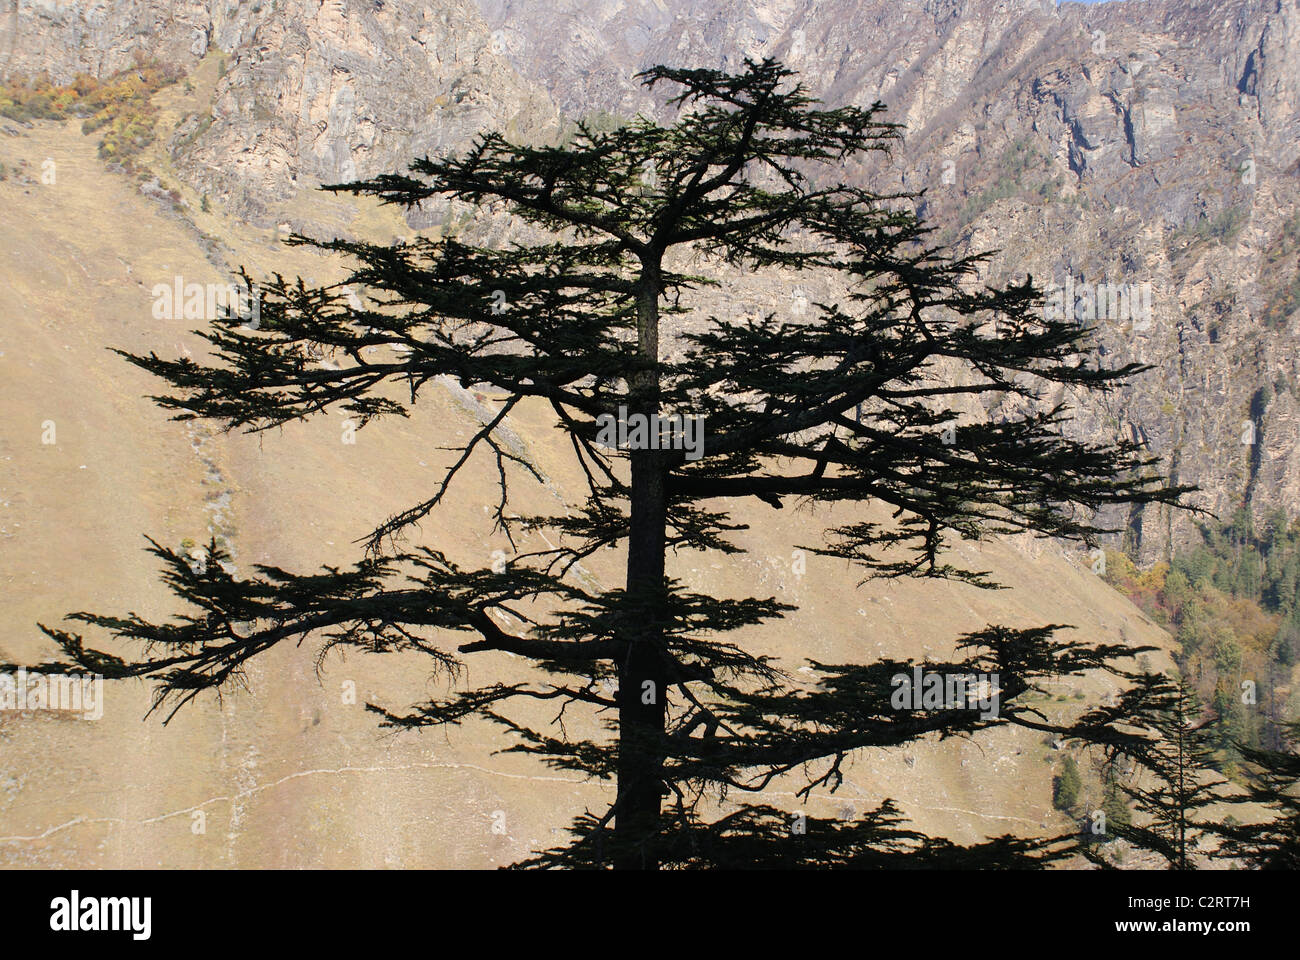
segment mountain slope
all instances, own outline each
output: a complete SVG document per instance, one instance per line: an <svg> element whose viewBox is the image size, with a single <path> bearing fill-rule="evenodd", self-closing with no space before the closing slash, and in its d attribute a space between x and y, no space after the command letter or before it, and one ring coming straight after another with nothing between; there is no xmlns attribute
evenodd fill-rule
<svg viewBox="0 0 1300 960"><path fill-rule="evenodd" d="M103 349L107 345L172 354L200 349L188 322L155 318L153 287L174 279L221 282L226 262L329 278L329 265L303 251L271 243L267 232L196 214L206 239L185 214L105 169L75 125L42 122L0 140L0 162L9 170L37 172L46 157L55 161L55 184L20 172L0 183L0 201L8 212L0 239L14 293L0 340L0 409L5 410L0 536L4 659L36 659L50 650L34 625L76 611L173 613L138 534L174 545L218 535L232 551L235 569L263 561L297 571L357 559L359 537L398 507L427 494L449 454L436 449L473 429L492 402L446 384L408 421L381 422L358 432L353 445L338 415L260 437L222 435L170 422L140 397L157 386ZM495 732L472 726L437 735L383 737L362 703L400 709L445 686L423 661L395 657L327 659L318 678L308 649L272 652L250 672L248 691L186 709L166 729L145 715L149 691L133 683L109 686L103 719L93 721L46 713L0 713L0 863L9 866L492 866L553 842L572 816L607 799L607 786L573 781L520 757L491 755L504 744ZM947 656L958 633L995 621L1017 626L1067 621L1088 641L1166 644L1169 638L1096 576L1050 544L1001 542L958 548L1011 587L993 594L958 584L857 584L853 570L812 556L798 575L792 552L841 514L760 508L736 558L677 556L669 572L724 597L767 592L800 605L797 615L741 639L775 656L796 676L805 657L830 662L889 656L918 659ZM814 813L853 816L890 795L922 829L968 841L1003 832L1040 833L1065 826L1050 802L1051 748L1022 732L999 732L971 742L926 743L905 755L857 757L842 791L812 800ZM425 521L416 538L466 563L486 565L505 542L486 536L491 464L477 463L447 507ZM543 485L517 476L519 513L573 501L582 483L545 410L528 407L509 420L522 452L548 480ZM520 665L504 654L471 662L472 679L515 677ZM619 582L621 552L593 559L584 575L606 585ZM391 214L362 208L354 223L380 236L403 227ZM1081 708L1065 685L1042 705L1051 713ZM791 784L780 784L764 798L792 809ZM1100 679L1077 685L1092 703L1107 692ZM35 266L19 250L57 251ZM577 730L598 730L593 717L570 717ZM41 443L45 420L56 421L55 443Z"/></svg>

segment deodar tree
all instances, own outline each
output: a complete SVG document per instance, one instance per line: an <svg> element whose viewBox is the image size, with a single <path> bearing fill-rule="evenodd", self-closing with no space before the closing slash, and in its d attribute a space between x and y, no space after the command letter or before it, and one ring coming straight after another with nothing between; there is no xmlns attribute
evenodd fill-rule
<svg viewBox="0 0 1300 960"><path fill-rule="evenodd" d="M1117 504L1178 503L1185 489L1164 484L1137 446L1082 443L1061 432L1069 411L1040 401L1047 388L1106 389L1141 368L1099 368L1076 322L1046 319L1032 279L995 289L979 281L982 256L951 256L929 244L910 193L881 194L838 180L846 163L889 148L900 136L881 106L822 109L778 62L762 61L735 73L656 67L641 75L647 86L668 92L669 126L641 119L607 133L583 125L561 146L525 146L486 132L463 155L414 161L407 173L326 188L412 208L443 199L492 208L513 218L515 242L500 248L439 238L385 246L353 240L292 239L346 258L369 304L277 276L260 282L262 324L254 331L233 317L202 332L213 348L211 363L127 355L171 386L157 401L181 418L205 417L232 429L263 430L336 408L363 424L411 405L443 376L503 397L428 497L377 526L353 567L300 575L266 565L245 579L227 574L213 543L205 570L155 542L167 582L188 610L169 623L82 613L70 617L145 647L137 660L87 648L81 634L49 628L64 657L42 667L157 680L157 707L171 709L237 678L247 660L282 642L421 653L450 670L467 656L505 650L535 663L534 683L491 684L395 713L372 706L386 724L415 728L483 717L500 724L509 747L617 784L610 805L575 819L570 840L530 863L644 868L702 865L984 865L1032 862L1060 854L1049 839L998 838L967 849L911 831L890 801L853 822L801 818L763 803L762 788L797 777L801 796L836 787L852 753L1011 723L1095 742L1125 737L1107 719L1057 726L1021 702L1041 678L1104 668L1129 677L1119 664L1138 650L1055 640L1057 625L1020 631L995 625L963 638L959 662L927 665L935 672L997 675L1002 708L995 717L965 708L893 710L890 679L910 663L814 664L816 684L791 684L784 665L746 651L745 632L776 628L790 606L767 597L716 599L665 576L666 549L735 553L736 509L751 517L801 501L883 503L894 511L891 523L846 522L807 546L858 565L865 576L957 578L992 587L986 575L947 562L945 541L1020 532L1093 543L1099 511ZM508 534L522 521L547 531L556 549L515 556L504 570L460 568L432 546L408 547L414 525L437 508L465 462L484 456L500 473L493 522ZM508 507L512 472L532 469L498 435L511 410L530 397L550 405L586 478L585 502L566 516L514 517ZM697 317L670 352L668 322L691 309L693 295L767 267L833 279L841 292L796 318ZM625 407L631 416L704 416L703 457L672 449L611 450L596 442L601 419ZM608 738L571 741L561 728L520 723L511 707L538 697L608 717ZM572 565L608 546L626 552L623 588L593 593L572 576ZM1021 395L1023 416L959 424L955 400ZM527 603L547 616L500 617Z"/></svg>
<svg viewBox="0 0 1300 960"><path fill-rule="evenodd" d="M1130 799L1140 818L1133 822L1109 824L1106 836L1121 838L1135 848L1157 856L1172 870L1195 870L1210 852L1210 842L1223 836L1224 828L1210 812L1216 805L1235 800L1225 792L1225 779L1213 769L1208 733L1217 718L1203 716L1197 697L1187 681L1151 675L1143 676L1126 691L1119 708L1130 712L1124 729L1142 734L1106 745L1103 749L1109 763L1129 762L1133 776L1117 781L1118 789ZM1086 847L1082 851L1087 858L1104 867L1110 865L1102 854Z"/></svg>

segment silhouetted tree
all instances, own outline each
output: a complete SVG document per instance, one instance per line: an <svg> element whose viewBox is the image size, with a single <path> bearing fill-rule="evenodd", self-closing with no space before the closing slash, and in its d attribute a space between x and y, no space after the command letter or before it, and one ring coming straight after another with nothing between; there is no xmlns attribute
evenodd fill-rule
<svg viewBox="0 0 1300 960"><path fill-rule="evenodd" d="M1300 723L1293 722L1286 725L1281 747L1275 750L1255 749L1240 743L1239 748L1248 767L1246 792L1244 800L1263 807L1264 817L1255 815L1249 823L1231 825L1226 829L1227 837L1220 851L1223 856L1238 858L1255 867L1266 869L1300 869L1300 756L1295 752L1300 740Z"/></svg>
<svg viewBox="0 0 1300 960"><path fill-rule="evenodd" d="M1129 714L1123 728L1141 732L1142 737L1111 745L1108 752L1112 761L1127 759L1133 764L1130 782L1117 781L1120 789L1132 802L1132 813L1108 820L1107 833L1125 839L1134 847L1157 854L1174 870L1196 869L1199 856L1214 853L1205 841L1221 834L1219 822L1204 813L1209 806L1225 802L1226 793L1219 789L1226 781L1213 768L1213 750L1209 739L1216 720L1203 716L1195 694L1187 682L1148 674L1129 688L1120 711ZM1084 850L1085 856L1102 863L1095 851Z"/></svg>
<svg viewBox="0 0 1300 960"><path fill-rule="evenodd" d="M793 686L777 664L721 637L776 620L793 608L772 598L723 599L695 592L664 574L667 548L737 553L730 510L755 501L778 510L793 499L889 505L892 525L852 518L809 548L857 564L870 576L950 578L995 587L985 572L956 567L941 553L946 541L1021 532L1094 543L1104 508L1181 500L1134 443L1084 443L1061 434L1068 410L1041 402L1049 389L1105 390L1144 367L1101 368L1089 355L1087 330L1072 320L1046 320L1033 280L990 288L978 276L986 255L955 257L929 245L911 193L879 193L833 180L838 166L888 148L899 134L881 106L820 109L780 64L765 60L735 73L656 67L641 75L648 88L673 87L668 126L642 119L609 131L582 124L563 146L523 146L486 132L461 156L415 161L409 172L326 188L413 208L442 197L513 215L516 242L501 250L452 238L383 245L348 239L291 239L356 264L345 283L369 290L373 305L349 303L341 285L315 289L277 276L261 284L261 327L229 318L202 332L215 350L213 363L127 355L173 388L155 400L182 418L207 417L232 429L265 430L336 407L365 423L406 409L440 376L504 396L430 496L377 526L356 566L300 575L262 564L247 578L226 573L214 542L203 570L155 542L167 584L192 610L171 623L80 613L74 619L146 645L143 660L88 649L79 633L47 628L66 656L61 665L158 680L157 706L171 709L237 678L248 660L276 645L316 637L324 646L427 653L435 667L453 669L464 655L509 651L536 664L535 682L487 684L395 714L371 705L387 725L417 728L484 716L514 735L513 749L617 783L614 803L573 823L573 842L537 855L536 865L1003 865L1057 857L1049 841L1002 838L967 849L905 829L888 802L852 823L793 819L767 806L746 805L709 823L705 797L745 795L802 772L801 796L838 785L851 753L1008 724L1108 743L1129 735L1104 725L1052 724L1021 701L1043 678L1110 669L1141 649L1057 641L1058 625L1020 631L994 626L962 638L963 659L926 666L931 673L995 675L1001 712L972 710L969 700L893 709L894 678L912 663L814 664L816 685ZM550 532L555 549L515 556L503 571L461 568L433 547L401 548L410 528L438 506L466 461L483 454L499 471L494 524L508 535L522 522ZM513 518L507 508L512 469L533 470L500 436L507 416L527 397L548 402L587 480L586 504L573 515ZM801 317L707 318L666 350L665 318L687 312L693 291L766 266L815 273L842 291ZM602 425L623 407L629 422L674 414L705 417L702 456L630 439L617 451L599 444ZM536 729L510 713L516 702L539 699L584 706L608 718L617 740L571 740L561 727ZM626 584L596 593L570 575L573 565L600 549L626 545ZM950 402L1019 397L1021 413L963 425ZM683 272L691 256L732 270L709 278ZM401 383L410 400L380 388Z"/></svg>

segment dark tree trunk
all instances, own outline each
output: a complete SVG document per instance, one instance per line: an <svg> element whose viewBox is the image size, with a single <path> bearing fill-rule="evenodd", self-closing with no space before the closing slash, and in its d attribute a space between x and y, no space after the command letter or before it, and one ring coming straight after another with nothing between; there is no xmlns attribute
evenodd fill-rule
<svg viewBox="0 0 1300 960"><path fill-rule="evenodd" d="M626 583L627 607L624 628L630 649L618 672L619 744L614 866L619 869L657 869L665 718L665 662L662 654L665 589L665 489L663 461L658 450L630 450L631 472L630 525ZM647 266L638 298L638 352L644 366L629 383L629 415L658 413L658 268Z"/></svg>

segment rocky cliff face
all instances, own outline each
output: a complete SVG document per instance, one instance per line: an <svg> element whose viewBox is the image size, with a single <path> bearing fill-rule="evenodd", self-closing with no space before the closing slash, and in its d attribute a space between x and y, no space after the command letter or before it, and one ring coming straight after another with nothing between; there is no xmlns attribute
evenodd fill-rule
<svg viewBox="0 0 1300 960"><path fill-rule="evenodd" d="M0 78L42 75L57 83L67 83L80 73L102 78L132 65L137 56L151 56L170 64L187 65L200 58L218 35L228 48L241 40L254 4L204 2L200 0L173 2L151 0L135 3L87 3L62 0L35 0L11 5L0 17Z"/></svg>
<svg viewBox="0 0 1300 960"><path fill-rule="evenodd" d="M1075 430L1087 436L1129 435L1150 445L1179 480L1201 485L1200 504L1224 516L1242 502L1293 509L1300 497L1300 358L1297 354L1300 136L1300 11L1293 0L1179 0L1055 6L1043 0L603 0L599 2L308 0L21 5L0 21L0 72L69 78L78 71L104 73L127 66L137 50L191 68L205 56L223 58L210 108L186 117L171 139L177 174L234 216L258 224L312 225L303 200L314 185L402 168L412 156L456 148L485 126L528 139L552 130L559 115L663 113L632 75L650 64L735 67L746 57L781 57L828 103L884 101L908 132L891 160L842 173L877 185L925 192L921 210L959 250L1000 248L988 271L993 280L1032 274L1096 326L1096 348L1108 361L1149 363L1155 368L1109 398L1077 398ZM1111 518L1145 560L1194 535L1188 518L1153 512ZM774 308L799 281L778 277L757 285L743 309ZM1100 296L1102 311L1095 322L1087 312Z"/></svg>
<svg viewBox="0 0 1300 960"><path fill-rule="evenodd" d="M468 3L444 2L428 6L393 3L286 0L254 26L246 42L235 44L226 72L218 85L209 128L177 157L188 179L251 217L264 216L269 205L291 202L301 188L405 168L413 157L459 148L481 129L498 129L520 138L556 116L545 97L521 81L494 47L493 39Z"/></svg>
<svg viewBox="0 0 1300 960"><path fill-rule="evenodd" d="M491 128L524 138L558 119L545 94L519 78L503 56L504 51L468 0L449 0L417 5L377 0L271 0L251 3L212 0L188 3L24 4L0 25L0 77L44 74L60 83L82 72L101 77L130 66L138 55L190 70L208 55L218 58L221 71L209 110L186 117L170 139L177 171L189 184L238 218L262 226L294 219L293 200L318 185L404 168L413 157L461 147L480 129Z"/></svg>

